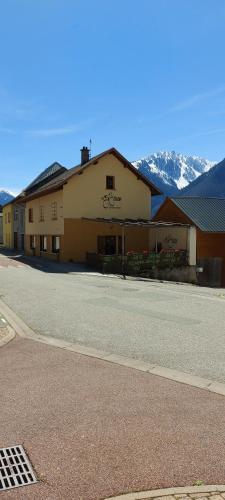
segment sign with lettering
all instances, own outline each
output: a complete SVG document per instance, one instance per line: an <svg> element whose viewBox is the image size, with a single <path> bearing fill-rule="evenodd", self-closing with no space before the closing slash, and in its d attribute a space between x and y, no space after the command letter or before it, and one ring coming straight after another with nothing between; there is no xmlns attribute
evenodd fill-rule
<svg viewBox="0 0 225 500"><path fill-rule="evenodd" d="M178 239L173 237L170 235L168 235L164 240L165 243L169 249L175 249L178 241Z"/></svg>
<svg viewBox="0 0 225 500"><path fill-rule="evenodd" d="M107 208L111 209L116 208L121 208L121 203L122 198L119 196L114 195L114 193L110 192L102 197L101 199L102 199L103 208Z"/></svg>

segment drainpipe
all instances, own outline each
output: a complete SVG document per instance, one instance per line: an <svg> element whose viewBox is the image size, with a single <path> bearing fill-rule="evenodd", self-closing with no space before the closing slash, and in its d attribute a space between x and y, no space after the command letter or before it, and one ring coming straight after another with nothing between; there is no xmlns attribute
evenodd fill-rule
<svg viewBox="0 0 225 500"><path fill-rule="evenodd" d="M126 226L122 225L122 270L123 278L126 279L125 272L124 273L125 269L124 264L125 264L124 260L125 252L125 227Z"/></svg>
<svg viewBox="0 0 225 500"><path fill-rule="evenodd" d="M157 231L156 229L155 243L155 253L158 253L158 244L157 235Z"/></svg>

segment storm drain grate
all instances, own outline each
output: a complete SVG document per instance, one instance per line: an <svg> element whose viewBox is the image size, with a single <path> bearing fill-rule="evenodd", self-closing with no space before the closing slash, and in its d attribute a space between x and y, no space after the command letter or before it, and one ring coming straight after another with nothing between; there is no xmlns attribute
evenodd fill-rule
<svg viewBox="0 0 225 500"><path fill-rule="evenodd" d="M0 491L9 489L21 486L32 484L37 482L33 469L30 463L22 446L17 444L16 446L5 448L0 448Z"/></svg>

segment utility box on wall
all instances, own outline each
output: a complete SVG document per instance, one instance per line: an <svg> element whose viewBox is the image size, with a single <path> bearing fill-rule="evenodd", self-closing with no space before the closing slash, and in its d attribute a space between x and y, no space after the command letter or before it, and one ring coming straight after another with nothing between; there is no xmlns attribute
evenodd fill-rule
<svg viewBox="0 0 225 500"><path fill-rule="evenodd" d="M198 260L197 274L198 280L198 284L202 286L208 286L218 288L222 286L222 275L223 259L218 257L212 258L214 257L210 258L203 258Z"/></svg>

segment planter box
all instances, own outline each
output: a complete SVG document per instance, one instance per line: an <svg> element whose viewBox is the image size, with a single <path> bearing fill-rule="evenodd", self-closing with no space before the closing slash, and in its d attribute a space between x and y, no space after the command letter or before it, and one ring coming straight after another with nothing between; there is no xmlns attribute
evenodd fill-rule
<svg viewBox="0 0 225 500"><path fill-rule="evenodd" d="M187 264L187 251L169 251L168 252L154 253L128 253L124 256L120 255L109 255L87 254L87 264L103 273L122 274L133 276L142 276L159 279L166 280L184 281L191 282L196 282L196 273L190 272L190 268Z"/></svg>

